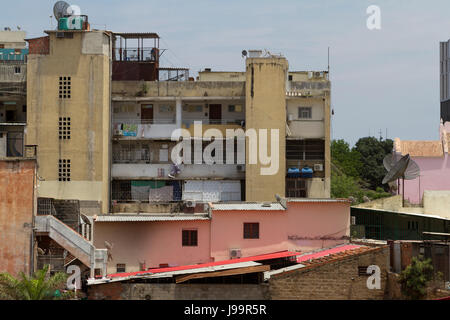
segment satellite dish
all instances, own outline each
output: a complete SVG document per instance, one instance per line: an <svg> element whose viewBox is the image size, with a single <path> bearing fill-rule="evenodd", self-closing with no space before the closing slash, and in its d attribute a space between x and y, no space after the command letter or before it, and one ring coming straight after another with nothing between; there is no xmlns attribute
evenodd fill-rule
<svg viewBox="0 0 450 320"><path fill-rule="evenodd" d="M69 11L67 11L70 6L71 5L64 1L60 1L56 2L53 9L54 15L54 17L58 20L63 17L67 16L68 12Z"/></svg>
<svg viewBox="0 0 450 320"><path fill-rule="evenodd" d="M242 56L245 57L247 56L247 51L245 50L242 51Z"/></svg>
<svg viewBox="0 0 450 320"><path fill-rule="evenodd" d="M386 183L390 184L396 180L402 178L403 182L402 193L402 202L404 207L404 180L412 180L416 178L420 175L420 169L416 162L411 159L409 154L405 155L397 162L393 153L386 156L383 160L384 166L388 172L381 183L386 184Z"/></svg>

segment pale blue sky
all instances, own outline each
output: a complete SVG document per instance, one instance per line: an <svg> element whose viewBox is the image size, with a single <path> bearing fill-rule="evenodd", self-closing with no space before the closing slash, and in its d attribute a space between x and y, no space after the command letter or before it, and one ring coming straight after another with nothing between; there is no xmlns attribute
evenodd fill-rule
<svg viewBox="0 0 450 320"><path fill-rule="evenodd" d="M67 2L80 6L83 14L88 14L93 28L103 29L106 25L107 29L118 32L157 32L162 38L160 47L169 49L163 56L163 65L189 67L192 74L206 67L216 70L243 71L245 65L240 53L244 49L265 48L272 52L281 53L289 60L290 70L325 70L327 66L327 47L331 46L332 106L334 110L332 132L333 138L342 138L353 143L359 138L370 134L378 136L381 129L384 137L387 128L389 138L416 139L438 139L439 109L439 41L450 39L450 2L446 0L420 1L416 0L374 1L356 0L282 0L278 1L254 0L193 0L189 1L97 0L75 0ZM50 29L53 0L16 0L2 6L0 13L0 27L8 26L13 28L18 25L28 32L27 37L40 36L43 30ZM371 31L366 28L366 8L373 3L381 8L381 31Z"/></svg>

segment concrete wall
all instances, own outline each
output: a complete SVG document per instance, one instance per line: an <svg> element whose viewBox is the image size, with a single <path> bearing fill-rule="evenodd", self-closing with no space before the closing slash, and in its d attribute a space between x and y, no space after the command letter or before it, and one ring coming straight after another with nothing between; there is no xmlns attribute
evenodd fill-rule
<svg viewBox="0 0 450 320"><path fill-rule="evenodd" d="M108 262L107 273L116 273L116 265L122 263L126 263L126 272L139 271L139 262L145 261L147 267L157 267L161 264L166 263L170 265L185 265L210 262L210 224L209 220L200 220L196 221L178 221L156 222L95 222L94 246L99 249L105 248L104 240L113 244L112 254L113 260ZM198 232L198 246L182 246L182 229L196 229Z"/></svg>
<svg viewBox="0 0 450 320"><path fill-rule="evenodd" d="M254 284L156 284L122 283L118 282L116 283L102 284L89 287L88 296L90 300L264 300L268 299L268 286L263 284L262 285Z"/></svg>
<svg viewBox="0 0 450 320"><path fill-rule="evenodd" d="M450 219L450 191L441 191L425 190L423 197L423 205L425 214L429 214L436 215Z"/></svg>
<svg viewBox="0 0 450 320"><path fill-rule="evenodd" d="M269 291L271 299L276 300L352 300L382 300L385 296L387 281L387 273L389 270L389 247L382 247L362 254L347 257L317 266L306 267L294 271L272 276L269 281ZM366 267L370 265L378 265L381 270L381 289L375 289L371 290L367 288L367 276L358 276L358 266Z"/></svg>
<svg viewBox="0 0 450 320"><path fill-rule="evenodd" d="M260 129L267 129L267 153L270 154L271 146L271 129L277 129L279 133L278 142L278 148L274 147L274 152L278 153L279 157L279 166L275 173L264 173L260 170L269 166L263 165L259 156L256 164L249 164L249 157L250 151L248 143L246 143L246 201L273 201L275 194L285 195L285 177L286 173L285 152L286 118L286 90L285 85L287 76L288 64L287 60L283 58L248 58L246 61L246 129L253 129L258 130L258 137L261 134ZM260 152L260 146L256 149Z"/></svg>
<svg viewBox="0 0 450 320"><path fill-rule="evenodd" d="M24 31L0 31L0 44L4 44L5 48L12 48L16 49L25 48L26 46L25 38L26 36L26 32Z"/></svg>
<svg viewBox="0 0 450 320"><path fill-rule="evenodd" d="M296 98L287 100L287 114L293 116L293 120L288 122L291 134L290 137L309 138L325 138L325 130L324 126L325 110L324 101L320 98ZM298 107L312 107L312 119L298 119Z"/></svg>
<svg viewBox="0 0 450 320"><path fill-rule="evenodd" d="M7 272L15 276L21 271L27 274L30 272L30 266L32 231L32 225L34 205L34 190L35 160L14 160L8 161L0 160L0 263L0 272Z"/></svg>
<svg viewBox="0 0 450 320"><path fill-rule="evenodd" d="M182 171L177 177L179 179L211 178L224 179L239 179L244 178L244 173L236 169L238 165L230 164L231 165L224 164L220 165L198 164L184 164L180 167ZM112 178L134 179L158 178L158 169L163 167L165 174L165 179L171 171L172 164L112 164Z"/></svg>
<svg viewBox="0 0 450 320"><path fill-rule="evenodd" d="M63 199L74 199L96 201L102 201L102 213L108 213L109 189L110 99L110 67L109 56L104 54L103 48L109 38L102 32L97 32L101 35L92 35L85 32L73 32L73 39L63 38L56 38L55 33L50 33L50 55L30 54L28 58L27 89L28 123L26 144L37 145L39 175L45 180L40 183L38 191L39 196ZM71 140L60 140L58 134L58 117L71 117ZM71 182L58 181L58 159L71 159ZM61 77L71 77L71 99L59 99L59 78ZM92 37L103 39L102 46L90 46L93 42Z"/></svg>
<svg viewBox="0 0 450 320"><path fill-rule="evenodd" d="M241 81L200 81L196 82L186 81L167 81L161 82L157 81L153 82L129 81L112 81L112 92L114 96L119 95L137 101L148 100L153 97L202 97L206 96L213 97L241 97L245 96L245 82ZM142 97L138 97L144 85L148 92L142 95Z"/></svg>

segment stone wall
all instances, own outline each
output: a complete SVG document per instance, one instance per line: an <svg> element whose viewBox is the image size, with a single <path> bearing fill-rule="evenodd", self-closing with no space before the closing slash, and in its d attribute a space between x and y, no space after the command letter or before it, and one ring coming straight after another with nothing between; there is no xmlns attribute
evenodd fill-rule
<svg viewBox="0 0 450 320"><path fill-rule="evenodd" d="M123 283L118 282L106 284L98 285L89 287L89 299L96 300L264 300L268 299L268 288L267 284L258 285L258 284L167 284L141 283Z"/></svg>

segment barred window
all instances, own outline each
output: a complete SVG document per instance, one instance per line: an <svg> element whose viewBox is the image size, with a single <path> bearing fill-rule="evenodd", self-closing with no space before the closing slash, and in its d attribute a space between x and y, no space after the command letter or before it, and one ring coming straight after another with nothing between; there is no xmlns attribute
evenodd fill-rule
<svg viewBox="0 0 450 320"><path fill-rule="evenodd" d="M116 271L117 273L121 273L126 272L126 264L117 264L116 267Z"/></svg>
<svg viewBox="0 0 450 320"><path fill-rule="evenodd" d="M62 140L70 139L71 137L71 118L69 117L59 117L59 139Z"/></svg>
<svg viewBox="0 0 450 320"><path fill-rule="evenodd" d="M71 97L71 77L64 77L60 76L59 79L59 98L62 99L70 99Z"/></svg>
<svg viewBox="0 0 450 320"><path fill-rule="evenodd" d="M198 244L198 231L196 230L182 230L182 246L197 246Z"/></svg>
<svg viewBox="0 0 450 320"><path fill-rule="evenodd" d="M244 239L259 239L259 223L244 223Z"/></svg>
<svg viewBox="0 0 450 320"><path fill-rule="evenodd" d="M59 159L59 181L69 181L72 179L70 178L71 172L71 160L67 159Z"/></svg>

